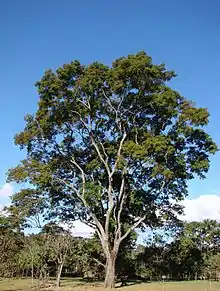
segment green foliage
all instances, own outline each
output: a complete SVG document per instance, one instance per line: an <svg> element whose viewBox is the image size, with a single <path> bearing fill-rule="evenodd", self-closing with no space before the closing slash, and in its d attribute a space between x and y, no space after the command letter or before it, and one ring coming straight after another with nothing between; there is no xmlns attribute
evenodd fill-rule
<svg viewBox="0 0 220 291"><path fill-rule="evenodd" d="M185 223L174 238L172 242L168 242L173 236L170 234L167 241L163 235L157 233L148 240L145 246L137 245L136 240L137 236L134 232L123 241L116 262L116 277L123 282L136 279L151 280L161 280L164 275L170 280L189 280L202 278L218 279L220 275L220 266L219 237L218 233L219 223L212 220L206 220L202 222ZM25 235L9 227L8 221L7 217L1 217L1 221L5 221L3 225L8 225L6 230L0 232L0 252L1 256L0 275L4 277L19 276L31 276L33 270L34 278L46 279L50 276L56 276L60 265L63 264L63 276L72 276L103 280L105 273L105 255L97 235L91 238L87 238L73 237L56 224L52 223L45 226L41 233L32 235ZM198 235L199 231L203 236Z"/></svg>
<svg viewBox="0 0 220 291"><path fill-rule="evenodd" d="M17 268L16 268L18 256L16 255L19 253L20 249L22 246L23 235L20 231L12 222L12 221L11 217L6 216L2 214L0 214L0 256L1 260L0 269L0 276L4 276L8 277L12 276L16 274Z"/></svg>
<svg viewBox="0 0 220 291"><path fill-rule="evenodd" d="M218 253L209 257L206 263L205 273L207 274L207 277L212 278L218 279L219 281L220 275L220 254L218 251Z"/></svg>
<svg viewBox="0 0 220 291"><path fill-rule="evenodd" d="M206 109L197 107L190 101L168 86L168 82L176 75L173 71L168 71L163 64L154 66L151 58L144 51L115 60L110 67L97 62L85 66L78 61L74 61L59 68L54 72L48 69L40 81L36 83L39 99L37 110L33 116L29 115L25 117L26 125L23 131L15 135L15 144L26 150L26 158L8 172L8 180L31 186L21 190L13 196L10 211L22 221L36 215L41 215L46 219L56 218L66 221L79 219L95 229L99 236L108 264L106 270L106 286L114 288L114 266L121 242L137 227L153 227L176 222L176 215L182 212L179 202L187 195L187 181L197 176L204 179L209 167L209 156L217 151L217 146L204 129L208 122L209 114Z"/></svg>
<svg viewBox="0 0 220 291"><path fill-rule="evenodd" d="M41 238L33 236L32 236L24 238L24 242L23 249L19 252L18 259L18 264L19 268L24 272L22 273L27 273L27 272L31 275L31 274L32 273L27 271L29 270L31 271L33 267L33 270L35 278L39 277L42 270L45 266L45 253L44 242L41 241Z"/></svg>
<svg viewBox="0 0 220 291"><path fill-rule="evenodd" d="M96 62L86 66L82 65L79 61L74 61L61 67L55 72L48 70L40 81L36 83L39 96L38 108L36 114L25 116L26 124L25 129L15 137L15 143L27 151L27 158L19 165L8 172L8 181L15 181L19 183L27 182L34 187L30 189L23 189L13 196L13 206L19 208L19 212L25 216L29 216L38 211L57 216L67 219L73 219L80 218L85 221L91 221L91 210L104 224L107 201L106 190L108 186L108 180L105 166L97 153L92 140L96 142L102 155L112 168L117 155L119 143L125 131L127 135L114 174L119 178L113 182L113 195L117 201L123 171L126 176L126 203L123 208L124 216L130 217L128 223L132 224L131 217L143 216L147 213L145 222L149 225L155 224L155 211L160 210L162 219L172 219L172 212L179 211L177 205L170 205L170 198L178 200L183 198L186 194L186 180L191 179L196 175L203 178L209 167L209 154L216 153L217 147L209 135L201 128L208 123L208 113L206 109L195 107L193 103L189 101L167 86L167 82L175 76L175 72L166 70L164 65L154 65L150 57L144 52L140 52L135 55L120 58L113 62L112 68ZM82 186L86 187L85 196L86 206L79 198L69 185L74 181L74 187L82 192ZM85 173L86 179L86 185L82 182L81 170L72 164L73 158ZM119 207L116 203L114 207L118 213Z"/></svg>
<svg viewBox="0 0 220 291"><path fill-rule="evenodd" d="M80 275L85 278L91 278L102 279L104 278L105 266L105 257L99 240L96 236L91 238L85 239L78 239L78 243L77 247L73 251L74 258L76 258L72 260L75 262L75 267L77 271L76 274ZM76 250L77 248L77 252L76 254Z"/></svg>
<svg viewBox="0 0 220 291"><path fill-rule="evenodd" d="M161 280L162 276L166 275L167 278L171 278L175 280L196 279L203 277L208 278L216 278L216 272L219 272L218 268L219 248L219 231L220 225L217 221L211 220L205 220L201 222L192 222L183 224L176 233L172 242L171 243L167 243L157 236L153 237L153 240L149 240L146 247L139 248L137 255L138 261L142 262L137 266L136 271L143 276L147 276L149 278L156 278Z"/></svg>

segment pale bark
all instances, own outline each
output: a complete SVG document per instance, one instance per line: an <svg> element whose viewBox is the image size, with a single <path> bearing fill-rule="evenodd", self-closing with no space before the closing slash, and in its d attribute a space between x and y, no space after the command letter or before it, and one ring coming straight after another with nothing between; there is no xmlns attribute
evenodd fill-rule
<svg viewBox="0 0 220 291"><path fill-rule="evenodd" d="M115 262L108 261L110 262L107 263L106 270L104 286L105 288L109 288L111 289L115 288Z"/></svg>
<svg viewBox="0 0 220 291"><path fill-rule="evenodd" d="M140 217L135 221L125 233L122 233L122 225L121 216L126 199L125 182L125 177L126 169L122 169L122 177L121 186L118 195L113 194L113 176L117 171L122 154L123 146L127 136L126 132L119 120L119 110L123 100L119 103L118 108L115 108L108 97L103 90L104 95L107 100L109 105L115 113L116 122L121 133L121 137L113 165L108 162L108 156L105 148L102 142L98 138L97 141L93 135L91 124L83 119L78 112L74 112L79 116L83 126L88 132L92 144L100 161L103 165L106 171L108 178L107 194L108 198L106 210L106 215L99 219L92 210L90 214L94 225L98 235L104 252L106 257L106 268L105 287L111 288L115 288L115 264L121 242L137 227L145 220L146 216ZM67 183L65 180L59 179L61 181L67 186L71 187L74 191L79 199L81 200L85 207L89 207L85 198L86 186L86 174L82 168L73 157L71 161L71 164L80 171L82 180L82 191L76 188L75 185ZM110 247L109 231L111 217L113 217L115 221L115 229L113 245ZM90 108L90 104L80 100L78 101L88 109Z"/></svg>
<svg viewBox="0 0 220 291"><path fill-rule="evenodd" d="M32 288L34 285L34 267L33 258L32 256L31 269L31 274L32 284Z"/></svg>
<svg viewBox="0 0 220 291"><path fill-rule="evenodd" d="M59 288L60 286L61 276L63 267L63 263L61 263L58 267L57 271L56 282L56 287Z"/></svg>
<svg viewBox="0 0 220 291"><path fill-rule="evenodd" d="M111 289L115 288L115 270L116 260L118 253L118 248L117 250L113 250L110 255L106 259L106 269L105 278L104 287L107 288Z"/></svg>

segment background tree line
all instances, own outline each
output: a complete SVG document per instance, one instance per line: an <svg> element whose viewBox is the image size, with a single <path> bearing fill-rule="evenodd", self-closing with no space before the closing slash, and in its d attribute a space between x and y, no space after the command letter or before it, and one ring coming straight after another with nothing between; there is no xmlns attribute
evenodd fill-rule
<svg viewBox="0 0 220 291"><path fill-rule="evenodd" d="M146 237L145 245L141 245L137 243L137 234L134 232L125 240L123 245L120 249L116 264L116 278L124 284L128 280L177 280L220 279L220 223L214 220L205 220L201 222L182 223L175 232L166 236L157 232L149 238ZM73 237L71 233L54 223L50 223L44 226L38 234L26 234L11 222L10 217L0 216L0 252L1 256L0 273L0 277L28 277L37 278L44 282L52 277L56 277L56 285L60 285L61 276L82 277L86 279L103 280L105 276L105 257L99 240L96 234L92 238Z"/></svg>

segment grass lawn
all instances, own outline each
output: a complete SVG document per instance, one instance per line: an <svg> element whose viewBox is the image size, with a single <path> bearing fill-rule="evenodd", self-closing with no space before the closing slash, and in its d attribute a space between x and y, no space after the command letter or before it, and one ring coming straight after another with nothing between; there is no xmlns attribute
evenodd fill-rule
<svg viewBox="0 0 220 291"><path fill-rule="evenodd" d="M120 288L119 286L116 290L125 291L220 291L220 282L215 282L199 281L197 282L176 282L161 284L163 283L151 283L135 284ZM0 291L35 291L40 290L36 281L34 283L35 287L32 287L32 281L29 279L2 279L0 282ZM59 291L101 291L106 290L98 283L86 283L79 279L62 279L62 286ZM48 289L43 290L54 290L49 286Z"/></svg>

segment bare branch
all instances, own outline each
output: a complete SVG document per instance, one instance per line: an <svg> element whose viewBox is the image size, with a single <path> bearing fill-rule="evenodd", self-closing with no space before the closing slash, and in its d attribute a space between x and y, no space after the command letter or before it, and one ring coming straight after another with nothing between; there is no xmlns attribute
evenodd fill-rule
<svg viewBox="0 0 220 291"><path fill-rule="evenodd" d="M97 232L98 236L100 240L103 250L106 256L106 257L110 257L110 252L107 238L102 236L102 235L98 230Z"/></svg>
<svg viewBox="0 0 220 291"><path fill-rule="evenodd" d="M98 146L95 141L92 135L90 135L90 136L92 143L95 148L98 155L100 159L104 165L106 169L109 176L110 176L111 172L108 164L104 158L103 157L100 151Z"/></svg>
<svg viewBox="0 0 220 291"><path fill-rule="evenodd" d="M133 103L129 108L125 109L123 113L121 114L123 115L127 112L131 111L129 110L132 109L133 105Z"/></svg>
<svg viewBox="0 0 220 291"><path fill-rule="evenodd" d="M117 236L120 237L121 237L121 215L123 208L126 197L126 193L124 191L125 180L124 176L123 176L121 185L119 195L119 205L120 205L117 217Z"/></svg>
<svg viewBox="0 0 220 291"><path fill-rule="evenodd" d="M122 104L124 100L124 95L122 95L122 97L118 105L117 111L119 111Z"/></svg>
<svg viewBox="0 0 220 291"><path fill-rule="evenodd" d="M106 166L107 171L109 176L109 186L108 191L109 207L106 214L105 231L105 232L108 237L108 229L109 227L110 217L114 207L114 201L112 195L112 177L115 172L116 169L121 156L122 147L125 139L127 135L125 131L124 134L120 142L119 148L117 153L116 160L112 169L112 171L110 171L110 169L107 163L101 155L97 145L95 143L93 139L94 146L96 146L97 151L100 158Z"/></svg>
<svg viewBox="0 0 220 291"><path fill-rule="evenodd" d="M60 182L66 186L72 189L73 191L74 189L74 191L81 200L82 200L81 194L80 196L78 189L77 191L77 189L74 185L67 182L63 179L57 177L54 179Z"/></svg>
<svg viewBox="0 0 220 291"><path fill-rule="evenodd" d="M104 158L99 149L99 148L92 135L91 136L90 134L92 143L95 148L98 155L100 159L104 165L107 171L109 178L108 197L109 203L109 207L106 214L105 231L105 233L108 237L108 231L111 213L112 213L114 206L114 201L112 195L112 177L115 171L119 161L121 154L123 143L126 137L126 132L125 132L120 142L119 148L117 154L116 160L114 165L112 171L111 171L109 166L107 162ZM107 158L107 156L106 152L103 153L105 154Z"/></svg>
<svg viewBox="0 0 220 291"><path fill-rule="evenodd" d="M90 110L91 110L91 107L89 101L87 105L84 101L83 101L78 98L77 101L78 101L85 106Z"/></svg>
<svg viewBox="0 0 220 291"><path fill-rule="evenodd" d="M100 234L102 238L102 239L106 240L106 235L104 231L104 229L102 225L95 214L96 213L91 213L92 218L94 222L94 224L96 228L98 235Z"/></svg>
<svg viewBox="0 0 220 291"><path fill-rule="evenodd" d="M110 99L106 94L104 90L102 90L103 94L107 101L111 109L115 112L116 116L116 120L117 120L118 112L112 104Z"/></svg>
<svg viewBox="0 0 220 291"><path fill-rule="evenodd" d="M109 182L108 195L109 203L109 207L106 214L105 228L105 232L108 238L109 233L108 235L109 226L110 218L112 211L114 207L114 201L112 195L112 178L113 177L109 176Z"/></svg>
<svg viewBox="0 0 220 291"><path fill-rule="evenodd" d="M76 114L81 118L81 116L79 112L75 110L72 110L72 112Z"/></svg>
<svg viewBox="0 0 220 291"><path fill-rule="evenodd" d="M146 214L142 217L131 226L124 235L120 238L120 242L122 242L131 232L132 231L138 227L146 218L147 215Z"/></svg>
<svg viewBox="0 0 220 291"><path fill-rule="evenodd" d="M125 131L124 134L120 142L116 158L116 160L112 169L112 172L107 162L102 155L97 144L96 143L92 135L91 134L91 139L94 146L100 159L103 163L104 164L108 174L109 178L108 197L109 203L109 207L106 214L105 228L105 232L108 237L108 231L109 227L110 217L114 207L114 201L112 195L112 177L115 172L116 169L121 156L122 147L125 139L127 135Z"/></svg>
<svg viewBox="0 0 220 291"><path fill-rule="evenodd" d="M80 170L82 177L83 184L82 195L79 195L79 192L78 195L78 196L82 201L87 208L88 206L88 205L85 199L85 185L86 181L85 178L85 174L83 170L75 160L73 157L72 161L75 166ZM91 212L91 216L92 216L94 223L95 221L96 229L97 227L103 237L107 236L106 235L102 226L100 222L96 216L95 213Z"/></svg>
<svg viewBox="0 0 220 291"><path fill-rule="evenodd" d="M82 195L83 199L85 195L85 183L86 185L85 173L78 163L76 161L74 157L72 157L71 162L80 170L82 178Z"/></svg>
<svg viewBox="0 0 220 291"><path fill-rule="evenodd" d="M165 179L162 183L161 188L160 186L159 192L161 192L164 188L166 184L166 183Z"/></svg>
<svg viewBox="0 0 220 291"><path fill-rule="evenodd" d="M95 230L96 230L96 225L95 224L84 219L80 219L79 217L80 222L81 222L85 224Z"/></svg>
<svg viewBox="0 0 220 291"><path fill-rule="evenodd" d="M71 184L62 179L58 178L56 179L61 182L67 186L68 187L69 187L74 190L77 196L83 203L85 207L89 207L83 195L80 195L79 189L78 191L72 184ZM99 230L103 238L106 238L106 236L103 228L101 224L95 214L96 213L91 212L91 216L94 222L95 228Z"/></svg>
<svg viewBox="0 0 220 291"><path fill-rule="evenodd" d="M104 213L105 211L103 206L102 199L101 198L99 202L101 209L102 215L103 221L105 217ZM100 187L99 193L100 197L103 197L105 190L106 189L102 189L102 192L101 189L101 183L98 179L98 183Z"/></svg>
<svg viewBox="0 0 220 291"><path fill-rule="evenodd" d="M109 97L106 94L104 90L102 90L103 92L103 94L107 101L110 107L115 113L115 120L118 127L121 133L122 129L121 124L119 121L119 111L122 103L124 99L125 98L121 98L121 99L118 105L117 109L113 106L111 101Z"/></svg>
<svg viewBox="0 0 220 291"><path fill-rule="evenodd" d="M105 264L104 264L97 259L93 257L93 259L96 263L100 265L104 268L106 267Z"/></svg>
<svg viewBox="0 0 220 291"><path fill-rule="evenodd" d="M113 215L115 221L117 221L116 213L117 207L115 205Z"/></svg>
<svg viewBox="0 0 220 291"><path fill-rule="evenodd" d="M80 170L82 177L83 184L82 195L81 194L80 196L78 192L78 198L79 196L80 198L86 207L88 207L88 205L85 199L85 183L86 185L85 173L78 163L76 161L73 157L72 160L72 161L75 166ZM101 234L105 239L106 235L102 226L102 225L95 214L91 210L91 215L94 222L95 222L96 227L100 232Z"/></svg>
<svg viewBox="0 0 220 291"><path fill-rule="evenodd" d="M134 115L133 120L133 121L135 129L135 142L138 146L139 143L138 142L138 133L137 126L135 124L136 115L135 117Z"/></svg>
<svg viewBox="0 0 220 291"><path fill-rule="evenodd" d="M124 133L122 139L121 139L117 154L115 163L114 164L111 172L111 176L113 175L116 169L121 156L122 147L127 135L127 134L124 130Z"/></svg>
<svg viewBox="0 0 220 291"><path fill-rule="evenodd" d="M83 119L81 115L78 111L72 110L73 113L77 114L80 118L80 120L83 125L88 131L91 130L90 126L87 124L86 123Z"/></svg>
<svg viewBox="0 0 220 291"><path fill-rule="evenodd" d="M104 147L103 143L100 141L99 142L102 148L103 152L104 156L105 154L106 160L105 160L107 164L108 160L108 156Z"/></svg>

